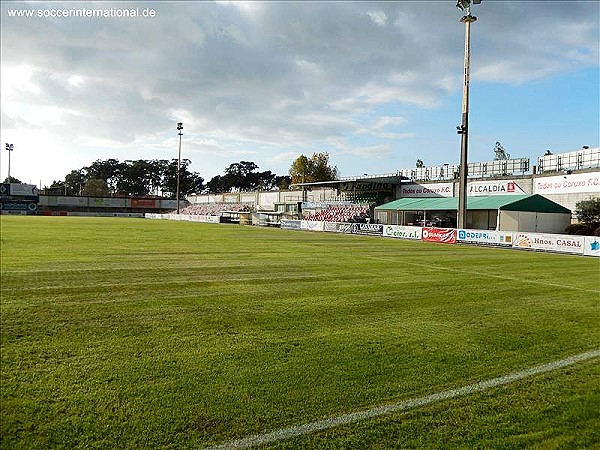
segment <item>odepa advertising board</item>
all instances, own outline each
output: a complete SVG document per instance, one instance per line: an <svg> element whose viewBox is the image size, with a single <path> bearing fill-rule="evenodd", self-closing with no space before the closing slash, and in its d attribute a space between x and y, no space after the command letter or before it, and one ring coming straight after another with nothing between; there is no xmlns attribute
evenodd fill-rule
<svg viewBox="0 0 600 450"><path fill-rule="evenodd" d="M487 245L501 245L512 246L512 232L504 232L484 230L464 229L459 229L457 240L458 242L482 244Z"/></svg>

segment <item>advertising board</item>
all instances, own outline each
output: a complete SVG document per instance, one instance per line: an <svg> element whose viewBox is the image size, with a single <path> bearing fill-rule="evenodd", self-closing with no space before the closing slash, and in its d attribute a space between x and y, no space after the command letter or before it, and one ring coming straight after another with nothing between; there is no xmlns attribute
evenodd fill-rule
<svg viewBox="0 0 600 450"><path fill-rule="evenodd" d="M600 172L593 172L589 173L569 174L558 176L546 177L542 177L534 179L534 193L543 195L548 194L586 193L600 193Z"/></svg>
<svg viewBox="0 0 600 450"><path fill-rule="evenodd" d="M502 232L485 230L463 229L459 229L457 239L458 242L482 244L487 245L501 245L512 246L512 232Z"/></svg>
<svg viewBox="0 0 600 450"><path fill-rule="evenodd" d="M348 223L334 222L324 222L324 231L327 232L348 233L352 233L352 224Z"/></svg>
<svg viewBox="0 0 600 450"><path fill-rule="evenodd" d="M422 230L422 241L432 242L447 243L452 244L456 243L457 237L457 230L449 228L424 227Z"/></svg>
<svg viewBox="0 0 600 450"><path fill-rule="evenodd" d="M131 201L131 207L134 208L152 208L156 207L156 199L133 198L132 198Z"/></svg>
<svg viewBox="0 0 600 450"><path fill-rule="evenodd" d="M294 220L282 219L281 222L280 228L285 229L301 230L301 221L299 220Z"/></svg>
<svg viewBox="0 0 600 450"><path fill-rule="evenodd" d="M90 198L90 206L101 207L106 207L119 208L126 207L126 203L127 199L121 198L109 198L107 197L103 198L97 197L93 197L95 198Z"/></svg>
<svg viewBox="0 0 600 450"><path fill-rule="evenodd" d="M421 240L422 238L422 228L420 227L409 226L391 225L385 225L383 231L383 237L391 237L404 239Z"/></svg>
<svg viewBox="0 0 600 450"><path fill-rule="evenodd" d="M584 239L584 255L591 256L600 257L600 237L592 237L586 236Z"/></svg>
<svg viewBox="0 0 600 450"><path fill-rule="evenodd" d="M20 183L9 183L10 191L8 195L15 196L34 197L38 197L38 190L36 185Z"/></svg>
<svg viewBox="0 0 600 450"><path fill-rule="evenodd" d="M400 188L401 193L400 197L453 197L453 183L433 183L429 184L409 183L407 184L402 184Z"/></svg>
<svg viewBox="0 0 600 450"><path fill-rule="evenodd" d="M310 221L302 220L300 226L302 230L315 231L324 231L324 222L316 221Z"/></svg>
<svg viewBox="0 0 600 450"><path fill-rule="evenodd" d="M522 195L527 193L513 180L493 180L495 181L471 182L467 184L467 195L472 196L506 195Z"/></svg>
<svg viewBox="0 0 600 450"><path fill-rule="evenodd" d="M351 224L352 228L352 234L366 235L375 236L383 236L383 226L384 225L380 224L353 223L355 224Z"/></svg>
<svg viewBox="0 0 600 450"><path fill-rule="evenodd" d="M564 235L529 233L516 233L513 240L513 248L553 251L578 254L584 254L584 250L585 238L582 236Z"/></svg>

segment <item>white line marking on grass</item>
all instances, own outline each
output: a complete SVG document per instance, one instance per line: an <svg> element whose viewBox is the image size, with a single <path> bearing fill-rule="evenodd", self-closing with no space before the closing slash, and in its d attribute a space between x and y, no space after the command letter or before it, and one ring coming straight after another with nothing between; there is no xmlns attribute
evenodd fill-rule
<svg viewBox="0 0 600 450"><path fill-rule="evenodd" d="M577 290L585 292L598 293L599 289L591 289L578 286L549 282L545 280L536 280L518 277L514 277L506 275L501 275L471 271L465 272L465 269L459 269L431 264L425 264L415 263L411 261L410 266L416 266L437 271L458 273L463 275L465 274L488 278L492 277L497 279L514 281L545 286L545 287L550 286L572 290ZM386 259L395 261L395 259L382 257L383 258L369 257L364 258L374 259L380 261Z"/></svg>
<svg viewBox="0 0 600 450"><path fill-rule="evenodd" d="M290 427L268 433L255 435L218 445L206 448L206 450L222 450L245 449L256 446L279 441L298 436L353 423L360 421L422 406L435 402L476 393L507 384L526 378L558 369L600 356L600 349L591 351L496 378L465 386L461 388L448 390L422 397L351 413L333 417L322 420Z"/></svg>

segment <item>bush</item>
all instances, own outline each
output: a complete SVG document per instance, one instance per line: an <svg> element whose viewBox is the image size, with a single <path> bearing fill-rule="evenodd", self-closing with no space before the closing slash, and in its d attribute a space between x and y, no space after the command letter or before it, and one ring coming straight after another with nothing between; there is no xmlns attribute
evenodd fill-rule
<svg viewBox="0 0 600 450"><path fill-rule="evenodd" d="M566 233L570 235L577 235L592 236L596 232L600 232L600 227L596 231L591 225L583 223L579 223L575 224L570 224L565 230Z"/></svg>

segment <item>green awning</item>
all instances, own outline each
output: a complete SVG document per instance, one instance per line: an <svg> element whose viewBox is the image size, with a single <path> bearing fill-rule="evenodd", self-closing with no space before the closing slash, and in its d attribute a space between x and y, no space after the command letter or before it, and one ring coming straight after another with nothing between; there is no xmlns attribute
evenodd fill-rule
<svg viewBox="0 0 600 450"><path fill-rule="evenodd" d="M494 196L467 197L467 210L498 210L521 211L556 213L564 213L571 214L570 210L538 194L532 195L516 195ZM404 198L393 201L375 208L376 210L432 211L457 210L458 206L458 197L436 197L434 198Z"/></svg>

